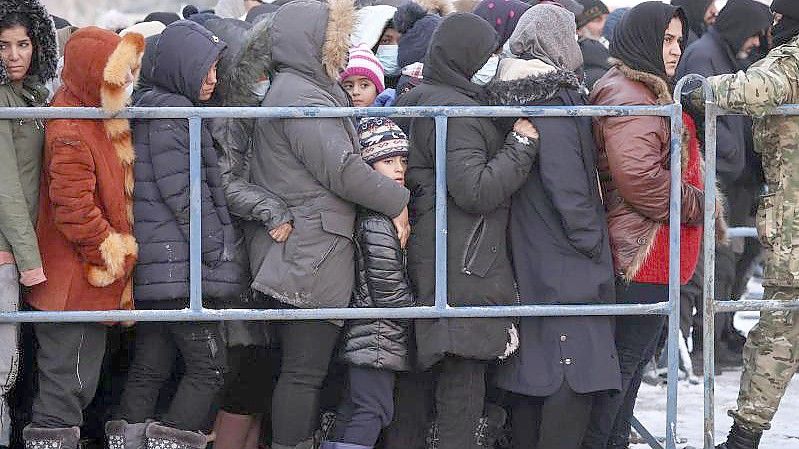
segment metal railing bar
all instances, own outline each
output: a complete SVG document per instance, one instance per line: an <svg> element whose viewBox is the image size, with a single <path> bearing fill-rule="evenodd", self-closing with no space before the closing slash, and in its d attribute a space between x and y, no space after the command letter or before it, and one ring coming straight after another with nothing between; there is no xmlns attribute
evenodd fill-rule
<svg viewBox="0 0 799 449"><path fill-rule="evenodd" d="M646 442L652 449L663 449L663 447L655 436L650 433L640 421L636 417L632 417L631 421L631 425Z"/></svg>
<svg viewBox="0 0 799 449"><path fill-rule="evenodd" d="M447 233L448 226L447 203L448 194L446 181L447 171L446 152L448 125L448 120L446 116L435 116L435 160L436 194L435 202L436 210L435 223L436 227L435 240L435 253L436 257L435 270L435 308L442 311L447 308L448 283L448 267L447 248L448 244Z"/></svg>
<svg viewBox="0 0 799 449"><path fill-rule="evenodd" d="M189 126L189 137L190 153L189 158L190 180L190 248L190 262L189 291L190 309L194 311L201 311L203 307L202 300L202 230L201 226L202 218L202 198L201 133L202 118L195 116L188 118Z"/></svg>
<svg viewBox="0 0 799 449"><path fill-rule="evenodd" d="M799 299L789 301L757 300L716 301L715 302L715 312L719 313L743 311L773 311L788 310L799 311Z"/></svg>
<svg viewBox="0 0 799 449"><path fill-rule="evenodd" d="M60 321L67 322L140 321L199 321L258 320L361 319L374 319L378 318L399 319L471 318L482 317L539 316L606 316L629 315L668 315L668 303L652 304L632 305L570 306L548 305L457 307L448 307L443 310L430 306L403 308L341 308L319 309L205 309L196 312L190 309L176 310L124 310L102 311L32 311L0 313L0 323L9 322L51 322Z"/></svg>
<svg viewBox="0 0 799 449"><path fill-rule="evenodd" d="M169 119L183 119L196 116L204 119L214 118L320 118L366 116L423 117L445 116L450 117L502 117L541 116L545 117L566 116L670 116L673 105L659 105L657 106L586 106L574 107L562 106L528 107L487 106L471 107L411 107L371 108L263 107L175 107L149 108L131 107L113 116L114 118ZM111 116L97 108L57 107L18 108L2 107L0 111L0 119L23 118L56 119L62 118L83 119L105 119Z"/></svg>

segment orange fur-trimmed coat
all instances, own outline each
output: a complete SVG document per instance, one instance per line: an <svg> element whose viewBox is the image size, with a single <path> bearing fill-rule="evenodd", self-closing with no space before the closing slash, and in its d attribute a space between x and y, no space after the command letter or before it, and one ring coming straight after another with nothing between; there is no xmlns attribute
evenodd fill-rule
<svg viewBox="0 0 799 449"><path fill-rule="evenodd" d="M131 274L137 258L137 245L133 235L132 197L134 184L133 163L135 158L128 119L89 120L55 119L47 122L37 233L45 271L52 274L47 281L34 287L28 298L29 304L40 311L132 309ZM118 112L128 104L129 96L125 88L126 81L134 81L138 78L145 41L140 34L131 33L122 38L111 32L90 26L74 33L65 48L65 61L62 75L63 83L51 105L58 107L101 107L108 113Z"/></svg>

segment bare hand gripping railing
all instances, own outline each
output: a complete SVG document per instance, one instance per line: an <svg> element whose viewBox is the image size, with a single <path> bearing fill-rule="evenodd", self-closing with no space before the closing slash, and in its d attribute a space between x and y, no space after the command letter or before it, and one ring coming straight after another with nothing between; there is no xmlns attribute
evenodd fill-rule
<svg viewBox="0 0 799 449"><path fill-rule="evenodd" d="M682 105L678 102L685 83L701 81L705 92L706 162L705 186L715 186L716 118L723 113L716 108L708 83L701 77L692 75L678 82L675 91L675 103L670 105L619 107L435 107L387 108L129 108L114 117L144 119L167 118L188 119L190 139L190 308L182 310L82 311L54 312L0 312L0 322L61 322L275 320L388 318L435 318L458 317L661 315L669 315L668 356L669 363L667 400L666 449L676 449L677 439L676 433L680 289L679 263L670 263L668 303L620 305L539 305L452 307L447 304L447 218L446 157L447 122L449 117L490 117L625 116L640 115L669 117L671 122L671 186L681 186ZM201 265L201 162L200 141L202 120L221 117L240 118L259 117L290 118L353 117L355 116L432 117L436 125L436 270L435 305L410 308L353 308L264 310L260 309L205 309L202 303ZM714 299L713 284L715 236L715 190L707 187L705 197L705 280L704 291L705 341L713 341L714 313L737 310L773 310L799 307L799 302L759 301L739 301L735 303L717 303ZM97 108L0 108L0 119L25 118L53 119L58 118L101 119L109 117ZM713 449L713 344L705 344L705 449ZM680 244L681 188L672 188L670 202L670 261L680 261ZM774 113L799 115L799 105L778 108ZM732 230L731 236L755 236L752 229ZM650 445L654 448L662 447L650 437Z"/></svg>

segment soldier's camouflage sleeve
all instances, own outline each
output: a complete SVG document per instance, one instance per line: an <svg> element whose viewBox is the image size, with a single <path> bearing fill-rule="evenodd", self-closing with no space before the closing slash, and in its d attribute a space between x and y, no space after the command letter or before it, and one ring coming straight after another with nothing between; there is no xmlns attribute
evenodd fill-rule
<svg viewBox="0 0 799 449"><path fill-rule="evenodd" d="M762 60L754 64L747 70L732 74L716 76L708 79L710 83L718 105L723 108L746 113L755 116L762 116L779 105L793 103L799 80L799 40L795 39L789 43L773 50Z"/></svg>

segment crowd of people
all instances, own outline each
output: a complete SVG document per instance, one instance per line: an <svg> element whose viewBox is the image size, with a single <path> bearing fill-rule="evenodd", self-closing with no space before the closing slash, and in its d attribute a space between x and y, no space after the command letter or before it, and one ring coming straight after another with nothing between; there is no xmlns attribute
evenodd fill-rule
<svg viewBox="0 0 799 449"><path fill-rule="evenodd" d="M716 296L721 299L739 298L763 251L765 299L784 300L799 298L799 240L795 235L799 118L765 115L776 105L799 102L799 2L775 0L770 9L754 0L729 0L720 11L711 0L650 1L612 12L599 0L374 1L355 5L352 0L223 0L209 12L190 6L178 14L158 12L123 30L73 26L49 13L37 0L0 0L0 107L100 107L108 119L0 120L0 310L73 311L77 310L182 309L188 306L190 221L189 126L185 119L116 119L125 107L641 106L685 102L681 182L672 186L670 170L671 129L668 117L644 116L499 118L449 118L447 131L448 301L453 306L631 304L668 302L670 193L680 188L682 332L697 358L702 356L702 242L706 188L716 188ZM666 317L650 315L498 318L387 319L245 322L42 323L0 326L0 447L48 448L173 449L336 449L401 448L628 449L634 406L646 367L661 350ZM201 122L202 300L206 308L308 309L431 305L435 304L436 128L432 118L219 118ZM747 341L734 329L730 314L717 317L718 361L745 366L734 424L721 449L756 449L799 365L799 320L794 312L765 312ZM692 72L708 77L718 105L751 115L722 117L718 127L718 186L704 186L703 89L672 98L675 81ZM726 239L726 226L758 226L761 243Z"/></svg>

